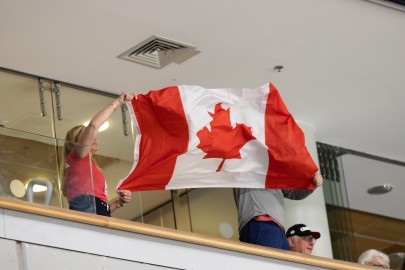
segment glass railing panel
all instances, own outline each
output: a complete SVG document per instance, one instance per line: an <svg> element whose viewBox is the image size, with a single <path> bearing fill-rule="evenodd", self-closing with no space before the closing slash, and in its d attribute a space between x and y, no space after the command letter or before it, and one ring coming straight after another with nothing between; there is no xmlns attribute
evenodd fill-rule
<svg viewBox="0 0 405 270"><path fill-rule="evenodd" d="M10 128L51 137L53 133L52 128L52 98L49 85L44 85L44 90L39 92L39 79L34 77L30 77L16 74L4 71L0 71L0 92L1 96L0 101L0 126L4 126Z"/></svg>
<svg viewBox="0 0 405 270"><path fill-rule="evenodd" d="M133 197L132 204L137 204L141 206L141 208L135 208L136 216L133 220L135 221L153 225L175 229L176 227L175 219L173 202L171 194L171 191L165 190L157 190L153 191L145 191L133 193Z"/></svg>
<svg viewBox="0 0 405 270"><path fill-rule="evenodd" d="M203 189L193 189L188 192L188 196L190 211L190 217L192 230L193 232L202 234L230 239L237 241L239 236L238 232L237 213L235 201L233 195L233 190L230 188L207 188Z"/></svg>
<svg viewBox="0 0 405 270"><path fill-rule="evenodd" d="M238 228L236 207L232 189L226 188L222 189L218 188L210 189L198 189L162 191L145 191L136 193L136 198L142 206L143 211L134 221L170 228L173 228L184 231L189 231L212 236L230 239L238 241Z"/></svg>
<svg viewBox="0 0 405 270"><path fill-rule="evenodd" d="M68 209L76 205L76 209L80 209L80 205L86 202L95 209L94 197L76 198L82 195L94 194L93 178L90 160L83 163L80 172L88 172L87 182L82 178L82 182L65 176L63 169L64 165L63 150L66 141L44 136L7 128L0 126L0 196ZM115 217L130 220L142 220L144 212L148 213L164 204L170 203L170 191L159 191L160 194L149 197L146 192L141 196L141 192L133 193L132 200L124 207L118 209L111 214ZM98 167L107 179L111 178L107 196L109 202L116 200L117 196L115 189L120 174L125 175L129 169L124 165L119 163L118 167L111 171L110 157L98 155L93 157ZM174 228L173 210L168 212L164 210L163 216L164 226ZM173 209L167 205L165 209ZM144 205L147 210L142 210Z"/></svg>
<svg viewBox="0 0 405 270"><path fill-rule="evenodd" d="M69 208L68 200L64 195L62 191L63 181L61 175L60 166L63 162L60 155L64 141L57 140L50 137L35 134L3 127L0 127L0 195L3 196L20 200L63 208ZM93 183L91 173L88 185L91 193L93 189ZM88 166L87 171L90 171L90 163L85 163L83 167ZM94 199L90 204L94 205Z"/></svg>

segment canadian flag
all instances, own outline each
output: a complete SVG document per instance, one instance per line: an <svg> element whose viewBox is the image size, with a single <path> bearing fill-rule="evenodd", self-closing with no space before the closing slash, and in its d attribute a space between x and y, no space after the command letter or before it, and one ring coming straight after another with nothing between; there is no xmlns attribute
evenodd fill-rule
<svg viewBox="0 0 405 270"><path fill-rule="evenodd" d="M149 92L145 95L139 95L127 104L136 133L134 156L134 163L127 177L119 181L117 189L134 191L172 189L216 187L298 189L313 189L312 179L318 169L307 150L303 133L288 111L275 87L270 83L255 89L208 89L198 86L177 86Z"/></svg>

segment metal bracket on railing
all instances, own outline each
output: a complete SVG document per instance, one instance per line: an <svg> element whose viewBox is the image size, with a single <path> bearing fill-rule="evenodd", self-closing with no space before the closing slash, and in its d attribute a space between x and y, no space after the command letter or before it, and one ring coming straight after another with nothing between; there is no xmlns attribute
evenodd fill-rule
<svg viewBox="0 0 405 270"><path fill-rule="evenodd" d="M27 186L27 201L32 202L34 202L34 193L33 189L34 185L37 185L46 186L47 188L45 196L45 201L43 202L47 205L49 205L51 201L53 191L53 187L52 183L48 180L42 179L30 179Z"/></svg>
<svg viewBox="0 0 405 270"><path fill-rule="evenodd" d="M45 82L43 78L39 78L38 82L39 84L39 94L40 102L41 112L41 116L45 117L47 114L45 108L45 103L46 103L45 99L44 92L46 89Z"/></svg>
<svg viewBox="0 0 405 270"><path fill-rule="evenodd" d="M127 136L129 135L128 126L128 121L126 111L128 110L127 106L123 105L121 107L122 118L123 126L124 135Z"/></svg>
<svg viewBox="0 0 405 270"><path fill-rule="evenodd" d="M59 82L55 82L53 89L53 91L55 94L56 107L57 113L57 118L60 122L63 119L62 114L61 108L62 106L60 100L61 93L60 90L60 84Z"/></svg>

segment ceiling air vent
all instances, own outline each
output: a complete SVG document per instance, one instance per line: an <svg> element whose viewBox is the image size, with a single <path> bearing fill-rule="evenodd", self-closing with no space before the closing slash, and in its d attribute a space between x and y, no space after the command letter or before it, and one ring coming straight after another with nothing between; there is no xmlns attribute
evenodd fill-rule
<svg viewBox="0 0 405 270"><path fill-rule="evenodd" d="M127 60L156 68L162 68L167 65L173 62L179 64L199 53L194 46L169 39L154 35L146 40L135 46L117 57L119 58Z"/></svg>

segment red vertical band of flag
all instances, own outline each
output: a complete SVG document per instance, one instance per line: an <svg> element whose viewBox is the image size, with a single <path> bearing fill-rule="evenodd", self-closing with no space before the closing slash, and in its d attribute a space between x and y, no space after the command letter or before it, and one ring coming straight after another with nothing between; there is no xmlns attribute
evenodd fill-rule
<svg viewBox="0 0 405 270"><path fill-rule="evenodd" d="M141 135L138 152L139 156L138 164L134 170L119 187L120 190L131 190L135 191L150 190L164 190L173 173L177 157L187 151L189 136L189 130L180 95L177 87L169 87L159 91L152 91L146 95L139 95L131 101L138 124Z"/></svg>
<svg viewBox="0 0 405 270"><path fill-rule="evenodd" d="M318 168L312 159L305 145L305 138L303 133L287 109L283 101L276 88L270 83L270 93L268 97L265 115L265 143L268 148L269 162L269 166L266 181L266 188L289 189L315 189L312 180Z"/></svg>

